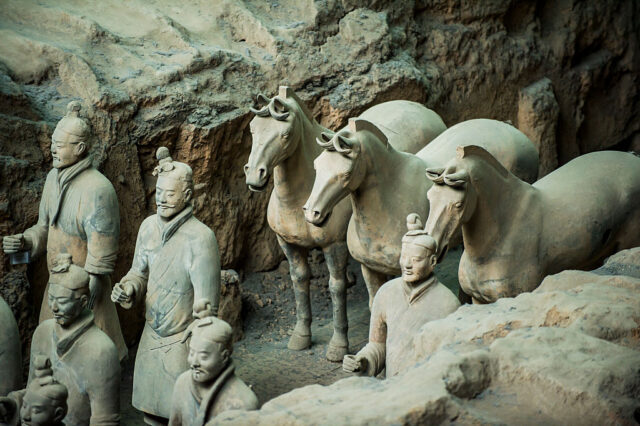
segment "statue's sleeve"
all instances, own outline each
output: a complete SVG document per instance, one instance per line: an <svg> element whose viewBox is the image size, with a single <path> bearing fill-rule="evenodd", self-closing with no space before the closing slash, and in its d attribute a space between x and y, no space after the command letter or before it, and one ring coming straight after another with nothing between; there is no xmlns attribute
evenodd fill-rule
<svg viewBox="0 0 640 426"><path fill-rule="evenodd" d="M33 243L29 254L34 258L46 253L49 224L49 203L51 202L51 198L55 196L53 186L55 177L52 170L47 176L40 201L39 208L38 220L36 224L24 231L24 235Z"/></svg>
<svg viewBox="0 0 640 426"><path fill-rule="evenodd" d="M385 299L379 290L374 299L371 312L370 323L369 342L362 350L358 352L357 356L363 356L368 360L367 367L366 375L371 376L375 376L381 372L385 367L387 330L386 319L386 310L384 304Z"/></svg>
<svg viewBox="0 0 640 426"><path fill-rule="evenodd" d="M217 241L213 232L207 228L208 232L198 239L192 249L192 262L189 268L189 274L194 290L194 304L200 299L206 299L210 301L213 314L217 316L220 296L220 284L221 276L219 251Z"/></svg>
<svg viewBox="0 0 640 426"><path fill-rule="evenodd" d="M190 389L186 386L184 386L185 382L184 378L181 374L178 378L175 383L172 395L172 404L170 412L170 416L168 426L181 426L190 424L190 421L183 419L182 402L185 399L192 398Z"/></svg>
<svg viewBox="0 0 640 426"><path fill-rule="evenodd" d="M132 303L123 303L122 306L127 309L131 308L134 304L138 304L144 301L146 296L146 291L149 273L149 269L147 253L144 242L146 238L150 238L147 225L149 218L141 224L137 237L133 261L132 266L128 273L119 282L128 282L134 287L134 299Z"/></svg>
<svg viewBox="0 0 640 426"><path fill-rule="evenodd" d="M83 225L87 240L87 255L84 268L87 272L97 275L111 274L114 270L118 248L118 240L120 223L118 203L114 188L110 183L106 183L104 186L93 191L86 201L87 205L83 209L86 213L83 221Z"/></svg>
<svg viewBox="0 0 640 426"><path fill-rule="evenodd" d="M97 373L91 376L90 383L87 387L87 393L89 397L91 410L90 426L118 426L120 422L119 404L120 368L117 351L114 345L110 345L113 347L103 349L100 354L108 361L104 363L103 368L97 369Z"/></svg>

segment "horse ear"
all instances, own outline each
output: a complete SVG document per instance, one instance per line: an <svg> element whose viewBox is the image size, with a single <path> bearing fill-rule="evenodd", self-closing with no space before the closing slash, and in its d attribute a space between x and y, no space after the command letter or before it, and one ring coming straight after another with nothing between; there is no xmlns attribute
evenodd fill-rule
<svg viewBox="0 0 640 426"><path fill-rule="evenodd" d="M452 187L463 187L467 183L469 179L469 173L465 170L461 170L454 173L448 174L443 176L445 184Z"/></svg>
<svg viewBox="0 0 640 426"><path fill-rule="evenodd" d="M363 131L368 131L374 134L384 145L388 145L388 139L386 135L374 124L370 121L358 118L350 118L349 121L349 127L352 132Z"/></svg>
<svg viewBox="0 0 640 426"><path fill-rule="evenodd" d="M316 138L316 143L321 147L326 150L333 150L333 145L332 141L333 135L329 133L325 132L320 133L320 138Z"/></svg>
<svg viewBox="0 0 640 426"><path fill-rule="evenodd" d="M270 99L264 95L262 94L258 94L257 97L257 102L259 106L261 108L269 104L270 103Z"/></svg>
<svg viewBox="0 0 640 426"><path fill-rule="evenodd" d="M336 138L334 146L339 153L347 156L352 158L354 154L354 148L357 148L358 146L357 142L347 138L339 134L334 137ZM356 153L358 152L356 149Z"/></svg>
<svg viewBox="0 0 640 426"><path fill-rule="evenodd" d="M284 98L289 98L293 92L291 88L288 86L280 86L279 89L279 97Z"/></svg>
<svg viewBox="0 0 640 426"><path fill-rule="evenodd" d="M288 106L277 97L274 97L273 102L274 108L276 112L280 113L284 113L288 111Z"/></svg>
<svg viewBox="0 0 640 426"><path fill-rule="evenodd" d="M427 168L426 171L426 176L432 181L439 184L443 183L443 179L442 174L443 174L445 169L442 167L435 167L431 168Z"/></svg>

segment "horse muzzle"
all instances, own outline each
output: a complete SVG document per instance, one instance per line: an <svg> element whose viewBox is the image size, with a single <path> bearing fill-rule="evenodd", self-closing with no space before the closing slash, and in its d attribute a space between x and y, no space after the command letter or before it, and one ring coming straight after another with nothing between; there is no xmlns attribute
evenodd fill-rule
<svg viewBox="0 0 640 426"><path fill-rule="evenodd" d="M331 211L325 214L324 214L319 210L311 208L307 203L302 208L304 212L305 220L315 226L320 227L324 226L327 222L331 215Z"/></svg>
<svg viewBox="0 0 640 426"><path fill-rule="evenodd" d="M268 184L269 178L265 167L259 167L258 170L250 168L248 164L244 166L244 170L246 177L245 181L249 189L254 192L264 192Z"/></svg>

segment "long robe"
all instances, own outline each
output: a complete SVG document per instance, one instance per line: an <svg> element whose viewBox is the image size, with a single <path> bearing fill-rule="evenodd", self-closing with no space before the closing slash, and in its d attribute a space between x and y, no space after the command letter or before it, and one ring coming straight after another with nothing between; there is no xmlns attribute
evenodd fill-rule
<svg viewBox="0 0 640 426"><path fill-rule="evenodd" d="M367 360L367 370L361 373L371 376L377 376L386 366L386 378L398 374L398 366L406 352L408 343L424 324L430 321L446 317L460 306L460 303L451 291L439 282L433 274L431 277L416 286L412 286L406 283L399 277L384 284L375 295L372 306L370 323L369 342L357 355L365 356Z"/></svg>
<svg viewBox="0 0 640 426"><path fill-rule="evenodd" d="M150 216L140 225L132 268L120 282L131 282L134 288L134 300L130 305L144 302L146 307L145 324L135 361L132 404L138 410L169 419L173 385L180 374L189 368L187 361L188 347L182 342L186 328L194 320L192 315L194 300L208 299L217 315L220 293L220 263L217 243L214 232L192 215L192 208L188 206L168 223L164 223L157 215Z"/></svg>
<svg viewBox="0 0 640 426"><path fill-rule="evenodd" d="M15 391L22 388L22 358L20 337L18 327L12 312L9 306L1 296L0 298L0 397L4 397L10 392Z"/></svg>
<svg viewBox="0 0 640 426"><path fill-rule="evenodd" d="M65 253L71 254L73 263L83 268L89 273L97 276L100 282L100 293L93 309L96 325L112 339L118 349L120 360L127 356L127 350L123 337L114 303L110 300L111 290L110 275L114 269L117 253L120 221L118 203L115 191L110 181L92 166L88 157L62 170L52 169L47 176L41 199L37 224L23 232L33 243L31 250L32 256L40 256L46 252L48 270L51 270L58 254ZM47 301L48 287L47 283L40 313L40 323L53 317Z"/></svg>
<svg viewBox="0 0 640 426"><path fill-rule="evenodd" d="M111 339L94 324L94 315L86 309L83 314L68 328L62 328L52 319L42 322L36 329L33 336L30 359L29 382L33 379L35 373L33 364L36 356L44 356L50 358L54 378L66 386L69 393L67 401L69 410L64 420L65 424L72 425L113 426L118 425L120 420L119 405L120 367L117 350Z"/></svg>
<svg viewBox="0 0 640 426"><path fill-rule="evenodd" d="M258 399L252 390L234 374L234 366L231 364L225 368L202 396L194 385L190 370L182 373L175 384L173 402L169 426L203 426L221 412L234 409L249 410L256 410L259 406Z"/></svg>

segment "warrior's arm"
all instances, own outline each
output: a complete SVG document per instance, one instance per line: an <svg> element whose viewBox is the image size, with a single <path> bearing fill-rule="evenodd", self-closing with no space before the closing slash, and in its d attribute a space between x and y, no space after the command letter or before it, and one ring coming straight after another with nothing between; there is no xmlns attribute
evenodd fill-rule
<svg viewBox="0 0 640 426"><path fill-rule="evenodd" d="M134 293L132 301L120 303L124 308L129 309L135 304L143 302L145 298L149 271L148 259L144 244L146 226L144 225L148 222L144 221L140 227L137 238L132 266L128 273L120 280L120 283L129 283L133 288Z"/></svg>
<svg viewBox="0 0 640 426"><path fill-rule="evenodd" d="M46 179L39 206L38 220L36 224L24 231L23 235L26 241L32 257L38 257L46 252L49 224L48 206L50 197L52 196L52 184L53 174L50 172Z"/></svg>
<svg viewBox="0 0 640 426"><path fill-rule="evenodd" d="M118 426L120 422L119 402L120 368L117 351L114 345L109 348L104 348L100 353L102 364L95 374L89 375L89 382L86 390L89 397L91 410L90 426Z"/></svg>
<svg viewBox="0 0 640 426"><path fill-rule="evenodd" d="M118 203L114 188L110 186L97 189L86 201L86 205L81 208L85 211L83 225L87 240L87 256L84 268L88 273L95 275L107 275L113 273L118 249L118 240L120 224Z"/></svg>
<svg viewBox="0 0 640 426"><path fill-rule="evenodd" d="M369 376L375 376L381 372L385 367L387 330L386 319L386 315L383 298L379 292L374 298L371 314L370 323L369 341L365 347L356 354L356 358L361 357L366 358L367 362L366 371L361 372Z"/></svg>
<svg viewBox="0 0 640 426"><path fill-rule="evenodd" d="M192 261L191 265L189 265L189 274L194 290L194 304L200 300L205 299L210 301L213 314L217 316L220 296L220 284L221 278L219 250L216 238L211 230L209 235L203 236L201 242L194 247Z"/></svg>

